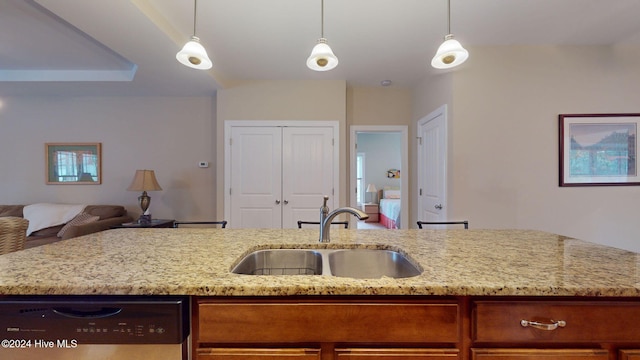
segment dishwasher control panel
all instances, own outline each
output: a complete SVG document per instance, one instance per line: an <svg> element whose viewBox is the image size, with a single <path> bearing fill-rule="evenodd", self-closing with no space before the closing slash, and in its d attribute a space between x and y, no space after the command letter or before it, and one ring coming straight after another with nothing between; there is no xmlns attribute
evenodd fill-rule
<svg viewBox="0 0 640 360"><path fill-rule="evenodd" d="M55 297L0 298L0 338L22 340L54 341L58 339L74 339L79 344L181 344L189 335L189 301L187 297L130 297L124 296L112 297L108 296L56 297Z"/></svg>

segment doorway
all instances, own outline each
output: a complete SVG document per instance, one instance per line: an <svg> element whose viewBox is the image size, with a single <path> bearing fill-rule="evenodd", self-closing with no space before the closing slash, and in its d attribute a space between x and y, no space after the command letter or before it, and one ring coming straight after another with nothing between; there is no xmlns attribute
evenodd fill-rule
<svg viewBox="0 0 640 360"><path fill-rule="evenodd" d="M388 228L409 229L408 198L409 193L408 180L408 126L377 126L355 125L350 127L350 188L349 192L350 206L362 209L370 214L371 219L378 217L378 221L358 222L358 228Z"/></svg>

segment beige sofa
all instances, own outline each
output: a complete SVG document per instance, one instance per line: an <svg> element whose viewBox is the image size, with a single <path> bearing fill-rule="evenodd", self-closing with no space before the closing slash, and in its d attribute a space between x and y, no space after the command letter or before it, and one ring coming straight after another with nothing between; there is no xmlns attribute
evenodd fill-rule
<svg viewBox="0 0 640 360"><path fill-rule="evenodd" d="M25 248L29 248L79 236L106 230L114 226L134 220L127 214L126 210L123 206L115 205L89 205L84 208L83 213L98 216L99 220L81 224L68 226L60 238L58 234L65 224L50 227L36 231L26 238ZM23 212L24 205L0 205L0 217L24 217Z"/></svg>

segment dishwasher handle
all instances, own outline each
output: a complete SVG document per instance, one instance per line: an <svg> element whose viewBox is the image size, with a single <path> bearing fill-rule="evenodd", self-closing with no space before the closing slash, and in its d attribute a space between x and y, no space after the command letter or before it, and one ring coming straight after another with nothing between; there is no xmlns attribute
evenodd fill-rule
<svg viewBox="0 0 640 360"><path fill-rule="evenodd" d="M114 316L118 314L123 310L122 308L104 307L98 310L84 310L74 309L67 307L61 307L57 308L51 308L54 313L64 317L73 318L83 319L90 318L104 318Z"/></svg>

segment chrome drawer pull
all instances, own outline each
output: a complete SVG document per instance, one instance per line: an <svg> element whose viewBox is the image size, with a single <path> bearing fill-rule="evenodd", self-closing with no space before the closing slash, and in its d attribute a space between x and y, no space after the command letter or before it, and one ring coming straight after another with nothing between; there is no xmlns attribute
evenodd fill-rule
<svg viewBox="0 0 640 360"><path fill-rule="evenodd" d="M521 320L520 324L524 327L531 327L542 330L547 330L549 331L557 329L559 327L565 327L566 325L566 321L561 320L557 321L551 320L551 324L547 324L535 321Z"/></svg>

